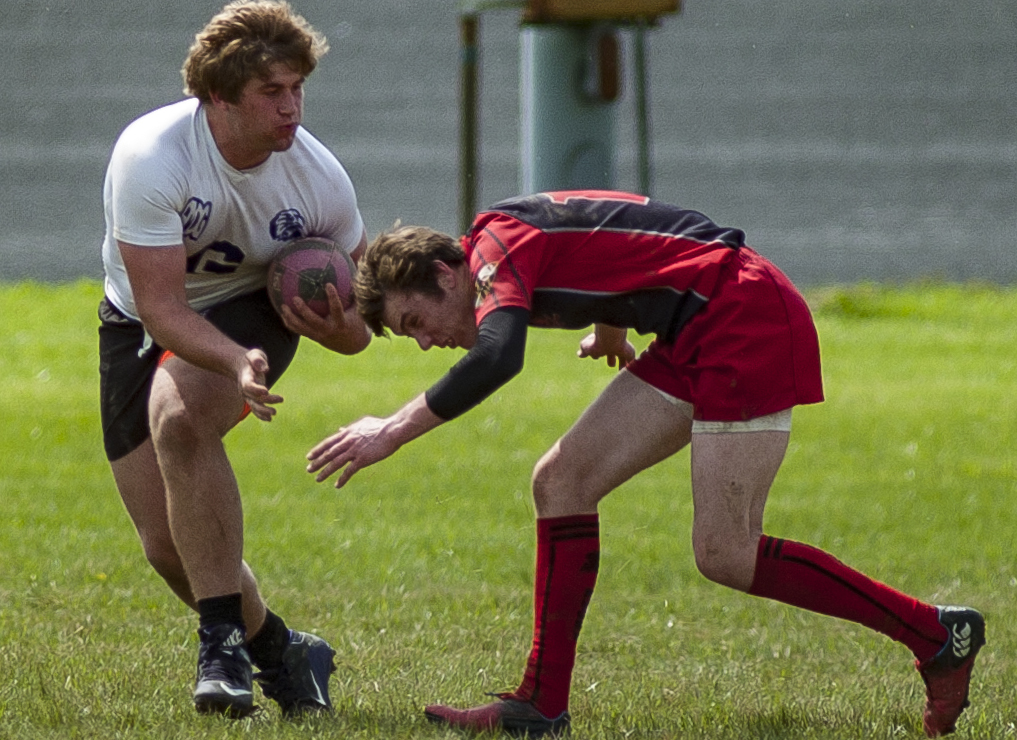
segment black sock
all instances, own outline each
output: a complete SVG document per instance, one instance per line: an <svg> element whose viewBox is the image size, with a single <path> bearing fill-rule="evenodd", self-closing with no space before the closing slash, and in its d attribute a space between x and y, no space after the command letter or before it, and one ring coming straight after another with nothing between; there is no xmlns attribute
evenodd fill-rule
<svg viewBox="0 0 1017 740"><path fill-rule="evenodd" d="M199 625L202 629L225 624L231 624L243 627L242 596L241 592L222 596L212 597L198 600Z"/></svg>
<svg viewBox="0 0 1017 740"><path fill-rule="evenodd" d="M289 630L282 618L267 609L265 619L257 634L250 638L247 646L253 663L263 669L274 667L282 664L282 656L289 641Z"/></svg>

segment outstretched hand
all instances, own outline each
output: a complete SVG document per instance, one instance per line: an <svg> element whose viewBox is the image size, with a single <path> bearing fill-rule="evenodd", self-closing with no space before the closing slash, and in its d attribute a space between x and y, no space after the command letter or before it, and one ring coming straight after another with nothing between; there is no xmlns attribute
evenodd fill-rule
<svg viewBox="0 0 1017 740"><path fill-rule="evenodd" d="M340 489L356 472L389 456L409 441L442 424L445 420L434 414L427 405L426 394L422 393L387 418L365 417L346 427L341 427L338 431L315 446L307 455L309 462L306 472L317 473L316 480L321 483L338 470L342 470L335 487Z"/></svg>
<svg viewBox="0 0 1017 740"><path fill-rule="evenodd" d="M346 427L342 427L334 434L323 440L307 454L308 463L307 472L316 474L316 482L322 482L338 471L342 470L334 486L340 489L358 471L384 459L394 453L402 444L390 430L390 420L367 416Z"/></svg>
<svg viewBox="0 0 1017 740"><path fill-rule="evenodd" d="M251 409L252 413L261 421L270 421L277 410L269 405L283 402L283 397L271 393L266 384L266 377L269 367L267 356L261 349L252 349L247 351L240 364L237 375L237 380L242 396Z"/></svg>

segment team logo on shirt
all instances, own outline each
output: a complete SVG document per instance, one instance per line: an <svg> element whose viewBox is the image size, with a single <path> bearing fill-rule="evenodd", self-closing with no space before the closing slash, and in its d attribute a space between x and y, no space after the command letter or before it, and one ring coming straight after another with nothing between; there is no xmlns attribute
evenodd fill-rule
<svg viewBox="0 0 1017 740"><path fill-rule="evenodd" d="M483 266L479 271L475 279L475 286L476 298L475 307L479 308L483 302L492 292L493 288L492 286L494 277L497 271L497 263L490 263Z"/></svg>
<svg viewBox="0 0 1017 740"><path fill-rule="evenodd" d="M209 221L212 207L211 202L205 202L196 197L191 197L185 205L181 215L184 237L197 241L205 229Z"/></svg>
<svg viewBox="0 0 1017 740"><path fill-rule="evenodd" d="M290 241L303 237L306 233L305 219L297 209L286 209L277 213L270 223L270 233L273 239L280 241Z"/></svg>

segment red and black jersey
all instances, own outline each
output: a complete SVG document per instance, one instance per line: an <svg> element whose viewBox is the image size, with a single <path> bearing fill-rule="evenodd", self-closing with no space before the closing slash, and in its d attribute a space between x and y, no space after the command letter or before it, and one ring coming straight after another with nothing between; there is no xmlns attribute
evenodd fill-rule
<svg viewBox="0 0 1017 740"><path fill-rule="evenodd" d="M477 323L495 309L507 307L526 308L532 326L578 329L597 323L633 329L641 334L654 334L671 343L685 324L712 297L722 269L745 243L742 230L719 226L702 214L628 193L604 191L560 191L507 199L480 213L463 241L477 290Z"/></svg>

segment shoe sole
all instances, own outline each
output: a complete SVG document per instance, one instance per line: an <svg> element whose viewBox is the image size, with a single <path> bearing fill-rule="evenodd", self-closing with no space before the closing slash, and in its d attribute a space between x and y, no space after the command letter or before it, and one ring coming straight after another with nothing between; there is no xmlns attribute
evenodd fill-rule
<svg viewBox="0 0 1017 740"><path fill-rule="evenodd" d="M476 732L501 732L512 737L534 738L549 737L563 737L570 734L570 726L566 724L560 727L556 727L543 723L535 723L529 724L524 720L511 719L507 724L504 720L494 730L478 729L455 725L442 716L434 714L425 710L425 718L432 723Z"/></svg>
<svg viewBox="0 0 1017 740"><path fill-rule="evenodd" d="M253 703L249 705L240 705L222 700L208 698L206 699L196 699L194 703L196 711L202 715L219 715L227 717L231 719L241 719L253 713L257 708Z"/></svg>
<svg viewBox="0 0 1017 740"><path fill-rule="evenodd" d="M204 715L221 715L235 719L243 718L256 710L256 706L253 701L253 692L245 697L237 697L224 692L211 690L204 692L196 692L193 698L195 708L198 713Z"/></svg>

